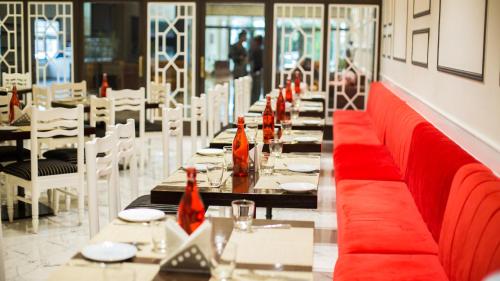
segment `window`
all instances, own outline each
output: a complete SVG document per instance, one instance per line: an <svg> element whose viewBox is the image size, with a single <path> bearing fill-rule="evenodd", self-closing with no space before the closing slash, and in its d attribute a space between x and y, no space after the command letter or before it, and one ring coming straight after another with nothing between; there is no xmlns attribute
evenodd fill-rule
<svg viewBox="0 0 500 281"><path fill-rule="evenodd" d="M35 50L35 58L39 60L45 60L57 57L58 51L58 44L59 46L58 34L60 31L59 22L55 21L51 21L39 19L35 20L35 40L34 44Z"/></svg>

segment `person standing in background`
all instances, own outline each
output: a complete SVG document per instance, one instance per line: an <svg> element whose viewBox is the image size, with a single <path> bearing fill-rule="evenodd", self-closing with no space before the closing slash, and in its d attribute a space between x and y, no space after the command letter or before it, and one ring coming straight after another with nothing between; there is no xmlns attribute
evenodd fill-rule
<svg viewBox="0 0 500 281"><path fill-rule="evenodd" d="M230 59L232 59L234 64L233 74L233 78L236 79L247 75L248 73L246 68L248 57L247 51L243 45L243 44L247 39L247 32L244 30L239 33L238 40L235 44L231 45L229 55Z"/></svg>
<svg viewBox="0 0 500 281"><path fill-rule="evenodd" d="M251 71L252 79L252 85L251 104L252 104L259 100L261 95L262 76L263 66L263 52L262 48L263 42L263 37L259 35L254 37L251 43L250 52Z"/></svg>

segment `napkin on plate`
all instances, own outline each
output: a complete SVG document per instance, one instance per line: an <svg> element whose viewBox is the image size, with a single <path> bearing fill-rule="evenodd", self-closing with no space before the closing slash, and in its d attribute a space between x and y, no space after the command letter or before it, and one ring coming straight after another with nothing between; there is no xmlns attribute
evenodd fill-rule
<svg viewBox="0 0 500 281"><path fill-rule="evenodd" d="M210 221L206 220L189 236L179 225L176 221L169 219L166 224L167 248L168 257L161 265L162 270L167 271L204 272L208 272L209 268L209 262L211 258L211 246L212 224Z"/></svg>

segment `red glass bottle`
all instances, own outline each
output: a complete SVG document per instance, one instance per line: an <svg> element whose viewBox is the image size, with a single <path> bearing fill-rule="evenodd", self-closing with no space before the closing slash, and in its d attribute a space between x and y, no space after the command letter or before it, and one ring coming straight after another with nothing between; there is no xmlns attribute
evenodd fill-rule
<svg viewBox="0 0 500 281"><path fill-rule="evenodd" d="M107 89L109 86L108 82L107 75L105 72L103 75L102 82L100 90L100 97L106 97L106 93Z"/></svg>
<svg viewBox="0 0 500 281"><path fill-rule="evenodd" d="M286 102L288 102L292 103L293 101L293 96L291 84L291 80L289 79L287 79L286 86Z"/></svg>
<svg viewBox="0 0 500 281"><path fill-rule="evenodd" d="M178 222L181 227L189 234L193 233L204 221L205 217L205 210L203 202L200 195L198 191L196 180L196 170L193 166L186 169L187 177L187 183L185 191L181 200L179 204L178 213Z"/></svg>
<svg viewBox="0 0 500 281"><path fill-rule="evenodd" d="M295 71L295 82L294 80L295 93L298 95L300 95L301 91L300 87L301 81L300 77L300 73L299 71Z"/></svg>
<svg viewBox="0 0 500 281"><path fill-rule="evenodd" d="M249 145L248 140L245 133L244 124L244 119L243 115L238 117L237 131L232 143L233 157L233 176L239 177L243 177L248 176L249 172Z"/></svg>
<svg viewBox="0 0 500 281"><path fill-rule="evenodd" d="M285 114L286 110L285 99L283 96L283 91L282 87L279 88L278 97L276 103L276 119L277 123L281 123L281 121L285 119Z"/></svg>
<svg viewBox="0 0 500 281"><path fill-rule="evenodd" d="M266 98L267 100L265 109L262 115L263 117L262 126L264 143L268 144L270 140L274 139L274 114L271 105L271 97L268 95Z"/></svg>
<svg viewBox="0 0 500 281"><path fill-rule="evenodd" d="M18 98L16 85L13 85L12 90L12 96L9 105L9 122L10 124L14 121L15 117L15 109L16 107L20 109L20 102Z"/></svg>

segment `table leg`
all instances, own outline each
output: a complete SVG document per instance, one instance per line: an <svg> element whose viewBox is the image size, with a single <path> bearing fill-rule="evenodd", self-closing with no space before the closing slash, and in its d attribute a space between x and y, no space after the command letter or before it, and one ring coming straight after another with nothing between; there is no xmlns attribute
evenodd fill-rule
<svg viewBox="0 0 500 281"><path fill-rule="evenodd" d="M270 207L266 207L266 219L272 219L272 208Z"/></svg>

